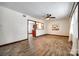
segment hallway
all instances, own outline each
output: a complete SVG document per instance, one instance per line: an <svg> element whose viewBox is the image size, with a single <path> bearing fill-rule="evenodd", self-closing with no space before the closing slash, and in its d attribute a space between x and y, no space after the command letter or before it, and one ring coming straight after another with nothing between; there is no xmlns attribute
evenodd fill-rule
<svg viewBox="0 0 79 59"><path fill-rule="evenodd" d="M69 55L70 50L70 46L68 42L68 37L61 36L51 35L46 35L38 37L37 36L36 40L32 40L32 41L34 44L32 45L36 48L35 49L31 49L29 45L28 40L26 40L19 42L8 45L1 47L0 48L0 55L2 55L6 56L4 55L9 56L14 56L12 55L16 56L14 55L19 56L69 56L70 54Z"/></svg>

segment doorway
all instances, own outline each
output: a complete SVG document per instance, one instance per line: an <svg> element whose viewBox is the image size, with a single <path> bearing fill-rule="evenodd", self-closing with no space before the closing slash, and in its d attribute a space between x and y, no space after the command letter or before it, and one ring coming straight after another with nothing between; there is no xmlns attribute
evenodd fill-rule
<svg viewBox="0 0 79 59"><path fill-rule="evenodd" d="M29 20L27 22L27 37L29 40L29 36L32 36L32 32L33 26L34 24L35 26L36 22L37 21Z"/></svg>
<svg viewBox="0 0 79 59"><path fill-rule="evenodd" d="M32 33L33 27L36 23L36 21L30 20L28 20L27 23L27 37L29 42L30 48L34 50L34 45L33 34Z"/></svg>

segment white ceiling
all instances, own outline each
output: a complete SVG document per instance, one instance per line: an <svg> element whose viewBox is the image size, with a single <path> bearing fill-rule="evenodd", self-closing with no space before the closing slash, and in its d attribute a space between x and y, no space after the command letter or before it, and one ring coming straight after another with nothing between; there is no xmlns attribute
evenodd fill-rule
<svg viewBox="0 0 79 59"><path fill-rule="evenodd" d="M0 5L4 6L8 8L13 9L19 12L21 12L25 14L27 14L33 17L40 18L40 19L44 17L44 15L45 17L47 13L51 14L53 16L57 18L55 19L59 19L68 17L70 14L71 8L72 10L73 3L71 2L0 2Z"/></svg>

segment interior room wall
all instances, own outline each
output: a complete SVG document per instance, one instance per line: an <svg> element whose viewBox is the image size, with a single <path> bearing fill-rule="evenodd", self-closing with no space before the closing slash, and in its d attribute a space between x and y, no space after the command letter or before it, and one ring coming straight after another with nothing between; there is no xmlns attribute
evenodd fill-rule
<svg viewBox="0 0 79 59"><path fill-rule="evenodd" d="M44 22L40 20L39 20L28 15L25 16L27 17L23 17L23 14L19 12L17 12L13 10L0 6L0 45L1 45L13 42L19 41L25 39L27 39L27 20L30 19L28 20L33 20L41 22ZM41 35L45 33L44 30L45 29L41 30L36 30L38 31L37 34L37 35Z"/></svg>
<svg viewBox="0 0 79 59"><path fill-rule="evenodd" d="M69 29L70 25L69 20L68 18L64 19L59 19L57 20L53 19L50 21L48 21L47 25L48 23L47 27L47 30L46 30L48 34L61 35L65 36L69 36ZM52 26L53 24L57 24L59 26L59 30L52 30Z"/></svg>

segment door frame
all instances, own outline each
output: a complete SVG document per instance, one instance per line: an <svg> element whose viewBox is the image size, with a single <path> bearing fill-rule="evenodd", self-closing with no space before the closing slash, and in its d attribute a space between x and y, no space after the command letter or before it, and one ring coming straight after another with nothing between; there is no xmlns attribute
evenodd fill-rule
<svg viewBox="0 0 79 59"><path fill-rule="evenodd" d="M28 30L29 25L29 21L35 22L36 25L36 21L28 19L27 22L27 40L29 36L29 28Z"/></svg>

